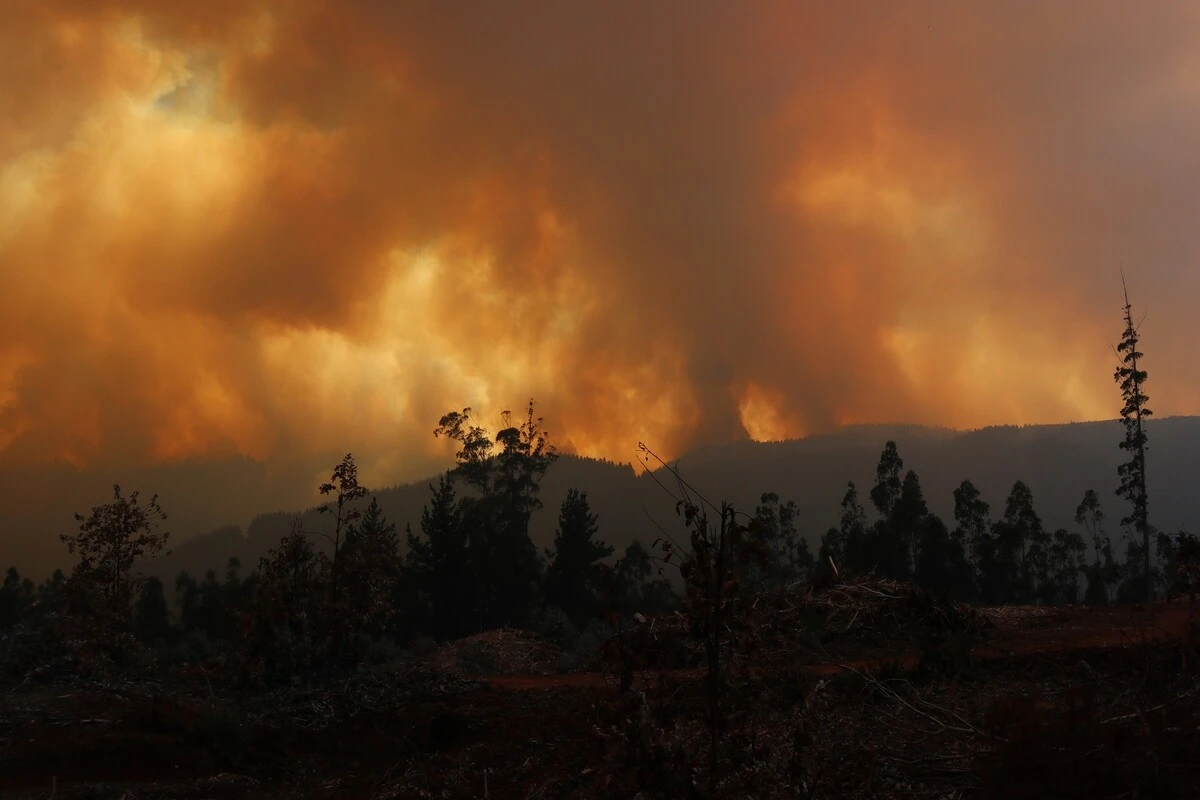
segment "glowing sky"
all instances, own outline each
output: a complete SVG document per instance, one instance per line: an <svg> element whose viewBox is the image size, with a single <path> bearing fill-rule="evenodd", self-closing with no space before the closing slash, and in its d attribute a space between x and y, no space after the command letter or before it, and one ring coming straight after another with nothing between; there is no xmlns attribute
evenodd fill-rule
<svg viewBox="0 0 1200 800"><path fill-rule="evenodd" d="M1200 376L1193 353L1200 331L1200 4L1193 2L769 2L467 3L328 0L4 0L0 54L0 462L148 463L243 454L260 459L351 448L394 477L419 476L446 454L430 434L441 412L470 405L495 415L534 396L563 449L629 461L640 439L667 456L704 442L803 435L847 423L906 421L956 426L1111 418L1118 410L1111 345L1120 336L1120 269L1143 310L1152 404L1159 415L1200 412Z"/></svg>

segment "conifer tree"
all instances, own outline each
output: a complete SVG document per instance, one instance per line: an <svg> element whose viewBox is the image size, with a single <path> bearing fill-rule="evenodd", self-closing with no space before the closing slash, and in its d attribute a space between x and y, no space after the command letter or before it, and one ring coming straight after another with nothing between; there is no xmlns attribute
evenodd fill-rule
<svg viewBox="0 0 1200 800"><path fill-rule="evenodd" d="M473 579L468 543L468 535L451 476L447 474L441 477L437 486L430 485L431 501L422 511L420 527L423 539L408 530L406 536L409 550L405 568L422 602L428 608L429 634L435 638L453 638L466 633L471 624L471 610L477 603L478 583Z"/></svg>
<svg viewBox="0 0 1200 800"><path fill-rule="evenodd" d="M1121 520L1122 524L1131 526L1141 540L1140 551L1143 562L1141 579L1144 583L1144 595L1147 601L1153 601L1154 591L1152 579L1150 542L1152 533L1148 516L1148 499L1146 481L1146 461L1147 439L1145 423L1152 414L1147 405L1149 397L1142 391L1148 376L1140 363L1145 354L1139 351L1140 333L1133 321L1131 305L1126 288L1124 312L1125 327L1121 341L1116 348L1121 364L1114 371L1114 379L1121 389L1123 400L1121 414L1125 435L1119 446L1129 454L1129 460L1117 468L1121 482L1116 492L1130 503L1130 513Z"/></svg>
<svg viewBox="0 0 1200 800"><path fill-rule="evenodd" d="M600 576L597 569L599 562L613 554L613 547L597 539L599 517L591 511L586 494L571 488L561 506L553 549L545 552L551 561L545 577L545 600L549 605L558 606L578 628L599 615Z"/></svg>
<svg viewBox="0 0 1200 800"><path fill-rule="evenodd" d="M365 635L380 635L390 621L396 582L400 579L402 563L396 526L385 518L377 499L373 497L360 519L347 528L343 554L346 585L340 610L343 614L350 640L350 650L346 655L355 663L361 656L362 641Z"/></svg>

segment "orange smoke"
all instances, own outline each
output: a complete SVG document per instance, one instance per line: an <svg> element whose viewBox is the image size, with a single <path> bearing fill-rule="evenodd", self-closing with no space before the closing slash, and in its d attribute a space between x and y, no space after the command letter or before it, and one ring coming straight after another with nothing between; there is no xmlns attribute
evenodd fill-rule
<svg viewBox="0 0 1200 800"><path fill-rule="evenodd" d="M429 433L441 412L467 404L493 413L535 396L555 438L573 451L627 460L640 439L669 456L702 441L799 436L854 422L907 421L955 426L1110 418L1119 406L1110 373L1120 321L1118 270L1124 266L1145 321L1151 401L1158 414L1200 413L1200 381L1187 352L1200 327L1190 308L1200 284L1192 210L1199 203L1200 11L1186 0L1139 10L1119 1L1062 3L1021 10L1015 3L805 4L790 3L585 6L536 2L505 7L325 0L184 4L139 0L12 0L0 36L0 462L143 463L237 454L261 458L334 449L364 451L396 477L416 475L445 457Z"/></svg>

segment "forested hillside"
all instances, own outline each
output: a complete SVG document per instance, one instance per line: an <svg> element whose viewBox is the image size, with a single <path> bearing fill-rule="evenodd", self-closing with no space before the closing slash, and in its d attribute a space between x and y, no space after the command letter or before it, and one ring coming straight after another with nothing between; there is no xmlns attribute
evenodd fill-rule
<svg viewBox="0 0 1200 800"><path fill-rule="evenodd" d="M797 505L799 530L815 551L822 533L839 520L839 503L848 481L869 487L883 442L894 439L907 467L918 474L931 511L949 521L954 515L953 489L969 478L993 507L1001 507L1014 482L1021 479L1032 491L1035 507L1048 529L1075 528L1075 510L1087 489L1094 489L1104 504L1116 510L1117 465L1122 459L1120 422L1108 422L1018 427L1008 426L965 432L910 426L855 426L833 434L780 443L745 442L696 452L678 460L683 475L706 494L727 498L737 507L751 512L764 493L773 492ZM551 545L558 506L571 486L586 489L604 539L622 549L636 538L648 542L658 536L655 524L669 523L675 515L673 505L642 468L564 455L547 471L542 490L547 508L533 515L530 534L539 548ZM1150 422L1155 480L1151 519L1162 530L1200 530L1200 503L1194 489L1196 475L1200 475L1200 417L1174 417ZM171 556L158 560L150 570L166 579L182 569L198 575L209 569L222 570L230 555L252 565L289 530L296 511L256 516L241 540L228 527L176 545ZM416 526L428 498L431 479L376 492L381 507L391 520ZM311 510L305 517L306 526L321 524Z"/></svg>

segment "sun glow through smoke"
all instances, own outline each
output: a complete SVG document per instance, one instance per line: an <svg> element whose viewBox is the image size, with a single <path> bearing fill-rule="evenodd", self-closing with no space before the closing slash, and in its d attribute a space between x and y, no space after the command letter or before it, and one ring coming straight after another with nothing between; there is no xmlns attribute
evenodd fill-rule
<svg viewBox="0 0 1200 800"><path fill-rule="evenodd" d="M429 430L444 411L469 405L494 414L534 397L564 449L628 461L640 440L669 458L702 441L788 438L855 422L904 420L955 426L1104 418L1116 413L1110 373L1116 267L1137 261L1136 290L1155 315L1146 332L1156 364L1185 364L1196 321L1183 300L1200 290L1197 241L1184 210L1199 203L1200 163L1185 144L1200 130L1190 72L1199 44L1195 10L1183 3L1133 17L1105 3L1085 38L1069 8L1048 10L1035 33L1006 5L931 4L932 25L891 7L860 16L792 3L737 10L700 2L683 29L672 13L619 4L602 18L575 6L497 14L317 0L182 5L140 0L18 2L0 33L0 270L0 461L139 464L237 454L264 460L281 454L354 448L393 477L415 476L446 457ZM1154 371L1159 413L1200 413L1200 384L1192 371ZM1015 32L1024 44L1019 65L1010 54Z"/></svg>

